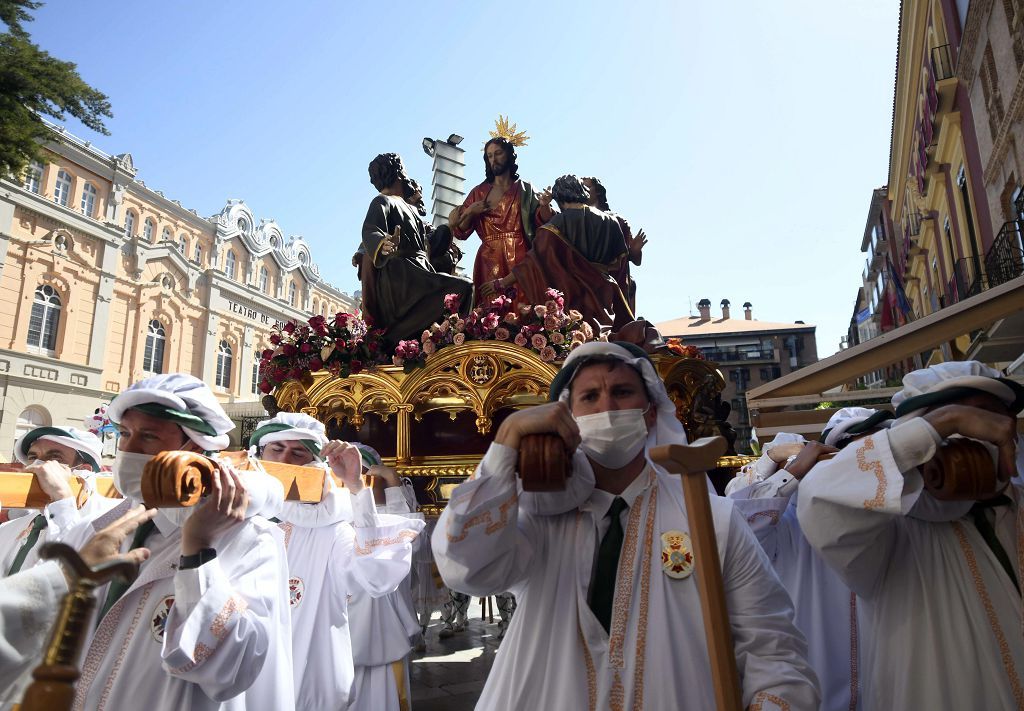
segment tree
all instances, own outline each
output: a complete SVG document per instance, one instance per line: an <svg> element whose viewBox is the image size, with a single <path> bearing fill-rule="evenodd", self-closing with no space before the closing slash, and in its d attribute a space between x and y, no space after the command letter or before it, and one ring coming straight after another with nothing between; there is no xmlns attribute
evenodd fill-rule
<svg viewBox="0 0 1024 711"><path fill-rule="evenodd" d="M49 138L49 130L41 118L44 114L63 121L68 114L80 120L86 127L105 135L109 135L102 118L113 118L107 96L86 83L79 75L75 64L57 59L33 43L22 24L32 20L30 12L42 4L34 0L0 0L0 19L7 27L7 32L0 34L0 175L20 175L31 161L40 157L40 145Z"/></svg>

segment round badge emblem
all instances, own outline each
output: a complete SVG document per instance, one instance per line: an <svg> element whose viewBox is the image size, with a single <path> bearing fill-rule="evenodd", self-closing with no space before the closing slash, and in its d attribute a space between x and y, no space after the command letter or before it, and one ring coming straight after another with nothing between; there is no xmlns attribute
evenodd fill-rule
<svg viewBox="0 0 1024 711"><path fill-rule="evenodd" d="M688 577L693 572L693 556L690 538L688 534L680 531L667 531L661 535L662 548L661 559L664 573L673 579L682 579Z"/></svg>
<svg viewBox="0 0 1024 711"><path fill-rule="evenodd" d="M150 624L151 632L155 641L162 644L164 639L166 623L169 614L174 602L174 596L169 596L165 597L157 603Z"/></svg>
<svg viewBox="0 0 1024 711"><path fill-rule="evenodd" d="M290 578L288 583L290 598L290 607L296 607L301 602L304 596L304 583L300 578L296 577Z"/></svg>

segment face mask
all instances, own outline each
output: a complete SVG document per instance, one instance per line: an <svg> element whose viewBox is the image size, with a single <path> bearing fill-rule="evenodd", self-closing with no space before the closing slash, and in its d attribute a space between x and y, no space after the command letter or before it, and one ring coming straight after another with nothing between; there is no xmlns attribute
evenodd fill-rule
<svg viewBox="0 0 1024 711"><path fill-rule="evenodd" d="M116 487L124 497L133 499L139 502L143 500L141 489L141 481L145 464L153 459L153 455L125 452L119 450L116 455L113 470L113 476Z"/></svg>
<svg viewBox="0 0 1024 711"><path fill-rule="evenodd" d="M581 449L593 461L609 469L619 469L624 467L635 459L647 442L648 430L644 417L647 410L630 409L626 410L615 410L582 416L575 418L580 431L582 441Z"/></svg>
<svg viewBox="0 0 1024 711"><path fill-rule="evenodd" d="M173 508L163 508L158 511L158 516L162 516L167 519L170 523L179 528L183 526L185 522L192 513L195 507L177 507Z"/></svg>

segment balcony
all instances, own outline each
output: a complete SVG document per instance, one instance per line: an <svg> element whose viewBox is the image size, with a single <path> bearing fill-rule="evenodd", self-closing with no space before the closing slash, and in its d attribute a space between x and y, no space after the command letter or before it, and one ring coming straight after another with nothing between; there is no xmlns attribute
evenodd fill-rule
<svg viewBox="0 0 1024 711"><path fill-rule="evenodd" d="M720 348L710 347L708 348L700 348L702 355L708 360L718 363L743 362L761 360L777 362L778 358L774 349L744 348Z"/></svg>
<svg viewBox="0 0 1024 711"><path fill-rule="evenodd" d="M994 287L1011 280L1024 274L1024 227L1020 221L1009 221L1003 225L985 258L985 267L989 287Z"/></svg>
<svg viewBox="0 0 1024 711"><path fill-rule="evenodd" d="M970 257L958 260L954 263L953 276L946 287L950 305L981 293L988 288L984 275L981 270L981 259L977 257Z"/></svg>
<svg viewBox="0 0 1024 711"><path fill-rule="evenodd" d="M940 102L938 106L939 111L944 106L948 108L952 106L952 99L956 89L957 81L949 43L933 48L931 52L931 63L932 73L936 82L936 88Z"/></svg>

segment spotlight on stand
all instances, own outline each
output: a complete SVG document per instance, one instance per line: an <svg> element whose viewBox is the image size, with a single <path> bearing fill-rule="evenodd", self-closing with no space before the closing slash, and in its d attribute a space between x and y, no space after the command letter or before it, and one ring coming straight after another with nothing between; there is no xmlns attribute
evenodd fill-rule
<svg viewBox="0 0 1024 711"><path fill-rule="evenodd" d="M424 137L422 141L422 147L425 153L430 157L434 157L435 151L435 140L428 137Z"/></svg>
<svg viewBox="0 0 1024 711"><path fill-rule="evenodd" d="M460 144L464 140L462 136L457 134L453 133L448 137L447 142L451 145L456 146Z"/></svg>

